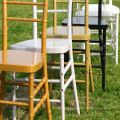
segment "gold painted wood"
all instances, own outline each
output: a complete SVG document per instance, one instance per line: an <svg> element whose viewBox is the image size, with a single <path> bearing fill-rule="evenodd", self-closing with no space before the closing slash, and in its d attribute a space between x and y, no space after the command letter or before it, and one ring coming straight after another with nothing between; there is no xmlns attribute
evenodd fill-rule
<svg viewBox="0 0 120 120"><path fill-rule="evenodd" d="M48 65L60 65L60 62L49 62ZM75 63L74 61L74 65L77 66L85 66L85 63ZM68 63L69 62L64 62L64 65L67 65Z"/></svg>
<svg viewBox="0 0 120 120"><path fill-rule="evenodd" d="M7 20L14 21L22 21L35 22L42 22L42 20L41 19L37 19L27 18L19 18L11 17L7 17Z"/></svg>
<svg viewBox="0 0 120 120"><path fill-rule="evenodd" d="M0 104L12 105L21 106L28 106L28 103L20 102L16 102L3 100L0 100Z"/></svg>
<svg viewBox="0 0 120 120"><path fill-rule="evenodd" d="M50 38L67 38L67 27L66 26L62 26L61 28L61 26L57 26L57 24L58 23L54 22L54 26L47 29L47 37ZM87 28L88 33L86 35L86 27L82 26L73 26L72 29L73 27L72 32L72 39L74 43L74 40L90 40L91 36L91 32L89 28ZM56 19L58 18L54 18L54 21L56 21ZM55 15L53 16L55 17Z"/></svg>
<svg viewBox="0 0 120 120"><path fill-rule="evenodd" d="M76 80L76 83L86 83L86 81L84 80ZM63 80L66 82L68 80Z"/></svg>
<svg viewBox="0 0 120 120"><path fill-rule="evenodd" d="M33 92L33 96L35 97L35 96L38 92L43 86L44 85L46 80L48 79L44 78L41 80L41 81L36 87Z"/></svg>
<svg viewBox="0 0 120 120"><path fill-rule="evenodd" d="M47 98L48 94L49 93L45 93L41 100L37 103L35 107L34 106L33 115L34 115L44 102Z"/></svg>
<svg viewBox="0 0 120 120"><path fill-rule="evenodd" d="M1 80L0 93L0 100L4 100L4 95L5 85L6 73L7 72L3 71L1 73ZM0 104L0 120L2 120L3 112L3 104Z"/></svg>
<svg viewBox="0 0 120 120"><path fill-rule="evenodd" d="M85 52L83 51L73 51L74 54L85 54Z"/></svg>
<svg viewBox="0 0 120 120"><path fill-rule="evenodd" d="M29 107L29 120L33 120L34 115L43 102L44 101L46 100L47 112L48 120L52 120L51 115L50 104L49 97L48 84L47 71L46 44L46 33L47 19L48 1L49 0L44 0L44 3L24 2L11 1L3 0L3 34L2 51L0 51L0 71L2 71L2 73L0 76L1 81L0 94L0 120L2 120L3 112L3 104L12 105L22 106ZM25 51L15 50L7 50L7 20L20 21L38 22L42 22L42 43L41 47L42 49L42 53L38 52ZM11 4L32 5L44 5L43 8L43 18L41 19L22 18L7 17L7 4ZM29 86L29 103L21 102L5 101L4 98L4 92L5 84L10 85ZM5 82L6 72L7 71L18 72L22 72L29 73L29 83L10 82ZM44 83L45 89L45 94L41 100L41 102L38 102L37 106L34 110L34 100L33 102L34 95L36 95L40 89L39 87L41 87ZM37 85L38 84L34 84L34 72L38 71L42 66L43 68L43 81ZM33 89L36 85L36 89L34 91ZM35 111L33 115L33 110Z"/></svg>
<svg viewBox="0 0 120 120"><path fill-rule="evenodd" d="M0 70L3 71L7 71L22 72L27 72L25 73L35 72L41 68L43 64L44 58L44 54L39 52L24 51L16 50L8 50L4 52L0 51ZM3 59L6 55L7 53L7 58L5 57L7 60L6 59L6 63L4 59Z"/></svg>
<svg viewBox="0 0 120 120"><path fill-rule="evenodd" d="M35 5L44 6L44 3L32 2L28 2L16 1L8 1L5 3L9 4L13 4L26 5Z"/></svg>
<svg viewBox="0 0 120 120"><path fill-rule="evenodd" d="M33 93L33 89L34 77L34 73L30 73L29 76L29 120L33 120L33 108L34 110L33 106L34 108L34 104L33 97L34 99Z"/></svg>

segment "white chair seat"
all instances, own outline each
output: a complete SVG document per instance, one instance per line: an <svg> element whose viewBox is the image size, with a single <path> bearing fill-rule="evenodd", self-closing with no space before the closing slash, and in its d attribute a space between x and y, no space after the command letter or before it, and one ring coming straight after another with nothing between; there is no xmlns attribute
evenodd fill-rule
<svg viewBox="0 0 120 120"><path fill-rule="evenodd" d="M102 12L103 12L106 11L104 12L109 12L115 14L119 14L119 8L113 5L106 4L105 6L105 10L103 4L102 6ZM98 16L98 4L89 4L89 16L94 16L92 15L97 16ZM82 10L85 10L85 8L83 5ZM104 13L101 14L103 15ZM94 13L93 14L93 12L94 12Z"/></svg>
<svg viewBox="0 0 120 120"><path fill-rule="evenodd" d="M54 39L56 38L47 38L46 43L47 53L53 53L51 54L58 53L64 53L68 51L70 47L70 43L68 39L58 38ZM35 41L37 41L37 45L36 49L34 45L34 41L33 39L29 40L28 40L14 44L9 47L12 49L16 50L20 50L35 51L40 51L41 53L41 38L39 38Z"/></svg>

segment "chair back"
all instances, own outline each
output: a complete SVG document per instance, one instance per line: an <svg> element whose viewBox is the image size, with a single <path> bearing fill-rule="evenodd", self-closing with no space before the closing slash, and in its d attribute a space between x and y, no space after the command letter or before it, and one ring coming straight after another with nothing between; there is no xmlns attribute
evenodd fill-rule
<svg viewBox="0 0 120 120"><path fill-rule="evenodd" d="M52 10L48 10L48 12L53 13L53 34L57 34L57 13L67 13L67 19L68 17L67 21L68 19L67 32L67 37L70 41L71 39L71 19L72 5L72 0L53 0L53 9ZM66 7L63 9L59 8L61 9L57 9L57 4L59 4L59 5L63 3L68 4L67 9ZM34 10L37 12L35 13L40 13L44 11L40 10L36 10L38 9ZM36 30L34 30L35 32L37 29L37 27L34 27Z"/></svg>
<svg viewBox="0 0 120 120"><path fill-rule="evenodd" d="M84 15L81 17L84 17L85 25L85 34L88 34L89 23L88 20L88 8L89 10L88 6L89 7L88 3L89 5L89 0L73 0L72 3L77 3L77 8L81 6L79 6L80 3L84 4L85 10ZM79 15L79 17L80 17L80 16Z"/></svg>
<svg viewBox="0 0 120 120"><path fill-rule="evenodd" d="M43 2L34 2L36 1L31 2L17 1L11 1L3 0L3 33L2 46L3 54L7 54L7 21L18 21L33 22L41 22L42 24L42 40L41 49L42 53L45 53L46 55L46 34L47 18L48 2L48 0L44 0ZM7 12L8 4L23 5L33 5L35 7L36 5L41 6L43 6L43 15L41 19L38 19L34 17L35 18L25 18L13 17L9 17L7 16Z"/></svg>
<svg viewBox="0 0 120 120"><path fill-rule="evenodd" d="M53 4L53 10L58 12L54 12L53 15L53 33L56 34L57 34L57 13L60 12L67 12L68 13L67 20L67 24L68 22L67 27L67 35L68 39L72 40L70 39L72 38L71 33L71 21L72 15L71 17L72 11L72 0L52 0L54 1ZM63 4L61 3L66 3L64 4L68 3L68 8L63 10L64 9L59 8L61 9L57 9L57 4Z"/></svg>

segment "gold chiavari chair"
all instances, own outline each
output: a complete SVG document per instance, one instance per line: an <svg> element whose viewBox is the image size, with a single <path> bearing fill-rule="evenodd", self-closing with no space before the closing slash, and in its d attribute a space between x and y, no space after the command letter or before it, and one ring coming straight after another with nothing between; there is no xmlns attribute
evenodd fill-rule
<svg viewBox="0 0 120 120"><path fill-rule="evenodd" d="M47 69L46 49L46 32L47 20L48 0L44 0L43 2L31 2L15 1L11 1L3 0L3 38L2 49L0 52L0 69L1 73L0 77L1 81L0 94L0 120L2 120L3 114L3 105L6 104L6 105L19 106L29 107L29 120L33 120L33 118L35 114L43 103L45 101L46 101L47 109L47 115L49 120L51 120L51 114L49 96L48 86ZM8 32L7 25L7 21L17 21L36 22L41 22L42 24L42 38L41 36L42 41L41 48L41 52L22 51L18 50L7 50L7 30ZM7 6L8 4L23 5L36 5L43 6L43 15L42 19L21 18L9 17L7 15ZM28 92L29 92L28 102L20 102L10 101L4 100L5 85L11 85L24 86L28 86L29 88ZM6 81L6 73L7 71L29 73L29 82L24 83L20 82L10 82ZM34 84L34 73L40 69L43 67L43 77L41 81L37 84ZM44 85L45 90L45 94L43 96L38 102L35 106L34 103L34 98L43 85Z"/></svg>
<svg viewBox="0 0 120 120"><path fill-rule="evenodd" d="M92 92L94 92L93 78L92 71L90 55L90 48L89 41L91 37L91 32L89 28L88 19L88 6L89 0L72 0L72 3L80 3L85 4L85 8L84 23L85 23L84 26L72 26L72 42L84 42L85 44L85 50L79 51L81 50L77 51L74 51L73 49L73 53L78 55L81 54L85 54L85 63L75 62L74 61L74 66L79 67L85 67L85 80L76 80L77 83L85 83L86 85L86 108L88 112L89 106L89 79L90 77L91 89L92 87ZM47 28L47 38L53 38L58 37L58 38L62 37L65 38L67 33L67 27L63 26L58 26L57 23L57 13L53 13L53 27ZM69 1L67 0L54 0L53 6L54 8L52 9L57 10L57 5L55 4L60 3L65 3ZM54 60L53 58L50 64L49 62L49 65L56 64L56 65L60 64L58 62L54 62ZM54 54L53 57L54 58Z"/></svg>

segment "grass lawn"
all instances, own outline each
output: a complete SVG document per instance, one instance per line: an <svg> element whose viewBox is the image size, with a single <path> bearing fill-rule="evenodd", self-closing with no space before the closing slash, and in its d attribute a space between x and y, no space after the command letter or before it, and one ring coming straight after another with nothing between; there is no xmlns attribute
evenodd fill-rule
<svg viewBox="0 0 120 120"><path fill-rule="evenodd" d="M72 90L72 85L69 86L65 93L66 119L67 120L120 120L120 64L116 65L114 63L114 59L112 59L112 56L106 56L106 90L104 93L101 86L102 86L102 82L101 69L99 69L93 68L93 74L95 91L93 95L90 87L90 102L89 106L90 108L88 112L85 109L85 84L77 84L77 86L81 115L77 115L76 112L75 107L74 98ZM10 45L14 44L14 43L26 40L31 39L33 35L32 32L32 23L28 22L17 22L9 21L8 24L8 50ZM8 12L8 16L21 17L27 17L32 18L32 6L22 6L18 5L16 8L14 5L9 5ZM61 116L60 109L60 104L51 104L52 115L52 119L55 120L60 120ZM24 120L28 119L28 108L21 107L17 107L17 120ZM59 84L53 84L53 88L51 92L50 93L50 98L60 98L60 88ZM3 120L12 120L12 107L10 106L5 106L4 109ZM36 120L47 120L46 109L42 108L37 113L34 118ZM0 49L2 49L2 0L0 0ZM84 73L84 68L75 68L76 78L77 79L84 79L85 71ZM20 87L17 91L17 97L24 97L28 95L27 92L26 94L27 88L25 87ZM5 90L6 94L5 95L5 99L11 99L11 86L6 86ZM98 56L91 56L92 62L92 64L100 64L100 57ZM52 13L48 13L48 23L47 27L53 26L53 22ZM66 15L59 14L58 17L58 24L60 25L62 20L66 19ZM113 0L113 5L118 6L116 7L120 8L120 0ZM78 61L82 59L81 56L78 56L74 55L74 61ZM7 74L7 81L11 81L11 74L9 71ZM59 71L54 71L54 77L59 78ZM18 78L27 76L27 74L22 74L18 73L17 76ZM52 1L48 0L50 1L49 5L49 9L51 8L52 10ZM90 0L90 3L97 3L97 0ZM41 70L36 74L38 78L41 74ZM38 30L40 33L41 29L41 28L40 24L37 25L39 25ZM63 4L58 7L65 7L67 6ZM119 28L119 40L120 38L120 26ZM119 62L120 60L120 48L119 50ZM76 6L74 4L74 11L76 10ZM56 60L60 60L57 58L60 56L56 56ZM66 79L68 77L69 73L66 75ZM50 75L50 71L48 71L49 77ZM37 97L41 96L41 93L37 96ZM42 16L39 13L38 17ZM91 36L95 38L96 35ZM51 56L48 56L48 60L49 58ZM29 1L31 0L27 0L25 1ZM120 24L120 20L119 18L119 22ZM119 41L119 45L120 47L120 43ZM76 47L75 44L74 47Z"/></svg>

